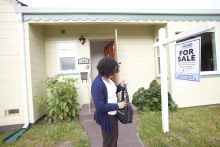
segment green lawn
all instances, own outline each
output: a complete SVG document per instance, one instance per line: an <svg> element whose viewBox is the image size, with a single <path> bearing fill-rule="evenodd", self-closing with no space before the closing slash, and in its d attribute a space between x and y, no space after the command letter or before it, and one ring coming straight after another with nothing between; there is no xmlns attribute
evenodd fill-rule
<svg viewBox="0 0 220 147"><path fill-rule="evenodd" d="M169 119L170 131L165 134L162 132L161 117L161 112L140 112L138 115L138 130L142 140L145 146L158 147L216 147L220 147L220 105L211 106L201 107L190 108L178 109L178 111L169 114Z"/></svg>
<svg viewBox="0 0 220 147"><path fill-rule="evenodd" d="M88 147L90 146L87 135L79 124L79 122L74 122L74 121L70 123L66 123L44 124L37 124L32 127L25 133L22 136L18 141L9 145L2 144L3 139L8 135L11 133L1 134L0 135L0 146L4 146L33 147L46 147L57 146L64 147L68 146L81 147Z"/></svg>

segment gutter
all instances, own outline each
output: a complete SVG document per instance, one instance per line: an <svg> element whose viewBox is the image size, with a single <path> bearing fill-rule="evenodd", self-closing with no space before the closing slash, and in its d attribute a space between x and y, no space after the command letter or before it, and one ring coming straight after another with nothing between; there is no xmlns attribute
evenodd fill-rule
<svg viewBox="0 0 220 147"><path fill-rule="evenodd" d="M212 15L220 15L220 9L138 9L132 8L128 9L124 8L118 9L120 8L69 8L56 8L48 7L50 8L44 7L16 7L15 9L18 13L29 14L130 14L149 15L162 15L160 14L167 15Z"/></svg>
<svg viewBox="0 0 220 147"><path fill-rule="evenodd" d="M123 9L113 8L109 8L105 9L101 8L94 9L96 8L56 8L36 7L16 7L15 9L17 13L22 13L24 17L24 21L49 21L53 20L57 21L61 20L84 21L90 20L91 21L110 21L121 21L125 20L134 21L172 21L170 20L179 21L185 20L194 21L192 20L200 21L200 20L204 21L208 20L213 21L220 20L220 9L135 9L133 8L129 9L121 8Z"/></svg>

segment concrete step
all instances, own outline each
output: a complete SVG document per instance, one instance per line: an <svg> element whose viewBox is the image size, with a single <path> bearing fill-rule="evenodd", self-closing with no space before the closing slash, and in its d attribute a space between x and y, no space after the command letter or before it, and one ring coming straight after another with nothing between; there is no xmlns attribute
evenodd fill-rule
<svg viewBox="0 0 220 147"><path fill-rule="evenodd" d="M93 120L95 109L93 106L89 106L89 104L84 104L81 109L80 111L80 115L79 119L82 121L83 120Z"/></svg>

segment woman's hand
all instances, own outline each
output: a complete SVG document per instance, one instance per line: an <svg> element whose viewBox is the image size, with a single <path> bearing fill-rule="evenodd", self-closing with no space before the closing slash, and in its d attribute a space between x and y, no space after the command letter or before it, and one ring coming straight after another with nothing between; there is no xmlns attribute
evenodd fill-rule
<svg viewBox="0 0 220 147"><path fill-rule="evenodd" d="M125 87L126 84L127 86L127 84L126 80L124 80L120 82L120 85L123 87Z"/></svg>
<svg viewBox="0 0 220 147"><path fill-rule="evenodd" d="M118 104L119 109L123 109L126 105L127 107L127 103L124 101L120 102Z"/></svg>

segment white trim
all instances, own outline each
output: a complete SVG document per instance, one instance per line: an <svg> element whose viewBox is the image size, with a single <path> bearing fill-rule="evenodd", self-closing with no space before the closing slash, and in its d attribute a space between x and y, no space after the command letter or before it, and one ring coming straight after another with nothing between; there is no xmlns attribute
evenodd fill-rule
<svg viewBox="0 0 220 147"><path fill-rule="evenodd" d="M216 58L217 62L216 60L217 64L217 72L219 72L220 74L220 45L216 42L218 42L220 38L219 37L220 34L219 29L214 29L215 35L215 42L216 54Z"/></svg>
<svg viewBox="0 0 220 147"><path fill-rule="evenodd" d="M115 48L114 48L116 53L116 57L115 58L117 59L115 60L119 62L118 57L119 53L118 55L118 32L116 27L114 31L114 38L115 36L114 41Z"/></svg>
<svg viewBox="0 0 220 147"><path fill-rule="evenodd" d="M178 40L180 40L193 36L197 34L203 34L201 33L206 32L215 28L215 27L214 23L205 23L205 24L195 28L189 29L189 30L176 35L170 37L156 43L154 43L153 47L157 47L158 46L163 45L174 42Z"/></svg>
<svg viewBox="0 0 220 147"><path fill-rule="evenodd" d="M204 72L200 72L200 75L220 75L220 71L202 71Z"/></svg>
<svg viewBox="0 0 220 147"><path fill-rule="evenodd" d="M50 8L44 7L17 7L15 8L16 12L33 14L42 13L96 13L103 14L101 13L118 14L220 14L220 9L177 9L145 9L119 8L104 8L106 9L98 8L54 8L48 7Z"/></svg>
<svg viewBox="0 0 220 147"><path fill-rule="evenodd" d="M158 49L160 52L159 47L155 47L154 50L155 54L156 66L156 77L160 77L160 72L158 72L162 70L159 69L159 64L161 63L158 62L158 58L160 58L160 55L158 57ZM155 41L155 43L159 41L159 39L160 38L156 37L154 43ZM160 60L161 60L162 59L160 59ZM161 66L161 65L160 64L160 66Z"/></svg>
<svg viewBox="0 0 220 147"><path fill-rule="evenodd" d="M103 22L106 23L115 24L113 23L122 24L135 24L133 25L140 24L145 24L150 25L148 24L156 25L154 24L158 25L167 23L169 22L166 20L156 20L158 21L150 20L146 20L148 21L142 20L84 20L86 21L82 20L76 20L78 21L70 20L57 20L59 21L53 20L28 20L28 23L34 24L32 23L41 24L50 24L59 23L66 24L71 23L78 24L93 23L95 22L97 24L101 24L99 23L103 24Z"/></svg>
<svg viewBox="0 0 220 147"><path fill-rule="evenodd" d="M23 20L22 15L21 13L18 13L19 27L20 35L21 51L21 64L22 68L21 66L22 72L22 82L21 80L22 86L22 90L24 102L24 126L21 128L28 128L29 124L29 118L30 120L29 113L29 107L28 92L27 75L26 55L25 40L24 23L22 20Z"/></svg>

